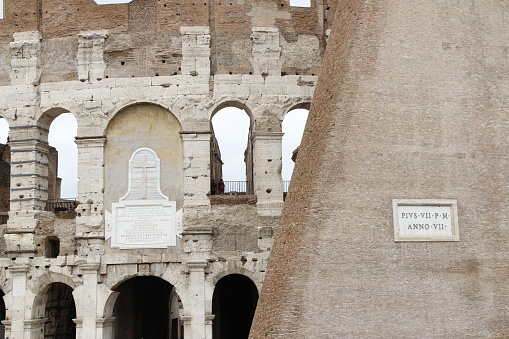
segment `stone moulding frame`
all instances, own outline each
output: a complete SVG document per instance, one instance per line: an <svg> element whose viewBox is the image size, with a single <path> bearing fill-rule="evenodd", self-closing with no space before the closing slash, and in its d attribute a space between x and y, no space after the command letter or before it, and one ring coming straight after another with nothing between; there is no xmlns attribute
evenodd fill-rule
<svg viewBox="0 0 509 339"><path fill-rule="evenodd" d="M393 211L394 239L397 242L413 241L417 242L422 241L459 241L459 229L458 222L457 201L450 199L393 199L392 202Z"/></svg>

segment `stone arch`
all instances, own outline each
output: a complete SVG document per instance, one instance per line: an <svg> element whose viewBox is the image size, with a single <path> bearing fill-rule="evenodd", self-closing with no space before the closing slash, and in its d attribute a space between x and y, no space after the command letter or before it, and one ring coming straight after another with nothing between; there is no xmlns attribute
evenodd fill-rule
<svg viewBox="0 0 509 339"><path fill-rule="evenodd" d="M112 122L116 117L127 109L137 106L144 105L150 105L157 106L167 111L175 117L182 127L182 120L178 110L173 110L170 106L165 103L155 100L147 100L139 101L133 100L126 102L122 102L114 106L114 108L104 113L108 113L109 117L108 121L103 130L103 135L106 135L107 131L110 126Z"/></svg>
<svg viewBox="0 0 509 339"><path fill-rule="evenodd" d="M215 285L214 293L212 299L212 311L214 315L213 326L213 338L229 339L248 338L249 332L254 315L259 296L259 292L257 287L253 280L242 274L228 274L220 279Z"/></svg>
<svg viewBox="0 0 509 339"><path fill-rule="evenodd" d="M237 274L245 276L251 280L253 281L253 282L257 287L259 293L261 293L261 287L256 284L255 274L257 273L242 267L234 266L236 267L228 268L228 270L220 271L215 274L211 276L213 284L214 285L216 285L218 281L225 277L226 276L233 274Z"/></svg>
<svg viewBox="0 0 509 339"><path fill-rule="evenodd" d="M205 297L206 309L208 312L212 312L212 300L215 287L219 280L229 275L236 274L245 276L253 282L257 288L259 295L261 292L261 284L256 284L256 272L251 271L245 268L236 266L234 267L230 267L226 270L217 272L211 275L210 279L207 279L207 284L208 288L206 290Z"/></svg>
<svg viewBox="0 0 509 339"><path fill-rule="evenodd" d="M76 329L72 319L76 318L78 309L76 307L76 303L74 297L75 284L70 277L57 273L45 274L39 278L39 289L33 300L32 315L32 319L44 319L49 318L42 327L45 335L54 334L59 338L58 333L64 333L70 337L75 334Z"/></svg>
<svg viewBox="0 0 509 339"><path fill-rule="evenodd" d="M293 103L285 108L282 112L283 114L279 117L281 121L282 122L287 114L292 111L298 109L305 109L309 111L311 107L311 101L300 101L302 102L294 103Z"/></svg>
<svg viewBox="0 0 509 339"><path fill-rule="evenodd" d="M49 128L54 119L58 117L60 115L64 113L72 113L77 121L77 118L76 113L71 112L69 109L62 107L53 107L46 110L41 114L37 120L37 126L41 127L42 129L49 130Z"/></svg>
<svg viewBox="0 0 509 339"><path fill-rule="evenodd" d="M160 186L162 193L172 201L177 201L177 210L181 208L183 201L183 183L184 177L183 170L184 164L183 141L181 136L182 126L178 118L169 110L163 106L145 102L126 106L117 112L109 122L105 131L107 140L104 150L104 159L106 159L104 167L104 201L105 207L108 211L113 203L118 202L118 199L126 194L128 187L128 172L129 160L136 150L142 148L149 148L155 152L160 160Z"/></svg>
<svg viewBox="0 0 509 339"><path fill-rule="evenodd" d="M255 119L253 114L253 110L246 104L239 101L235 99L229 98L227 98L220 101L211 107L210 111L209 112L209 121L211 121L215 114L219 112L221 110L228 107L234 107L239 109L244 110L249 117L251 122L251 127L254 131L254 127Z"/></svg>
<svg viewBox="0 0 509 339"><path fill-rule="evenodd" d="M52 272L50 273L46 273L37 278L37 283L38 281L37 289L34 296L32 310L32 319L38 319L44 317L45 305L45 295L49 288L52 283L60 283L64 284L68 286L74 291L76 287L76 284L71 277L61 273Z"/></svg>

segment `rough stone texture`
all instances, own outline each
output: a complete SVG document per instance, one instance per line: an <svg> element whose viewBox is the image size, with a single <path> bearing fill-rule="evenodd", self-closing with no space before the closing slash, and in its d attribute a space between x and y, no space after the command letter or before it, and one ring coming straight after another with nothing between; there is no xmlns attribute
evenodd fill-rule
<svg viewBox="0 0 509 339"><path fill-rule="evenodd" d="M113 315L121 284L130 278L149 275L164 280L175 294L172 319L184 330L185 339L211 339L213 326L212 301L216 283L229 274L243 274L260 290L283 204L281 169L281 123L286 113L295 108L309 107L325 48L327 24L324 16L326 3L316 0L312 8L294 8L286 1L261 0L247 1L133 0L130 4L98 5L92 0L4 0L4 19L0 20L0 115L9 121L10 172L9 221L1 227L0 281L7 312L6 337L35 339L54 334L56 316L50 318L45 329L46 316L60 313L46 310L59 306L47 292L56 282L71 287L75 309L76 338L112 339L123 325L115 322ZM111 248L109 239L105 239L105 215L127 190L127 162L134 151L142 147L152 147L161 159L161 191L175 202L182 215L183 232L172 247L161 249L125 249ZM221 109L230 106L244 109L252 121L246 155L247 177L254 182L254 196L210 196L211 178L222 178L220 156L210 119ZM56 155L47 143L49 128L54 118L67 111L75 115L78 125L78 205L75 210L55 213L46 210L46 203L59 195L56 183ZM60 254L55 258L49 256L50 241L60 241Z"/></svg>
<svg viewBox="0 0 509 339"><path fill-rule="evenodd" d="M345 1L337 1L337 13L299 156L272 254L251 334L252 338L502 338L509 337L507 317L508 197L507 89L509 85L504 52L508 47L507 5L499 1L462 1L454 2L428 1ZM397 198L456 199L459 211L459 242L394 242L391 201Z"/></svg>

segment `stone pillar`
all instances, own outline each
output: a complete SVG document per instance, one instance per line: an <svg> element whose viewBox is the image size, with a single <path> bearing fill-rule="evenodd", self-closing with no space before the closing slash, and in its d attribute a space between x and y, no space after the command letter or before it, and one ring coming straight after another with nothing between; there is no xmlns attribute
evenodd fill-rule
<svg viewBox="0 0 509 339"><path fill-rule="evenodd" d="M12 85L38 85L40 77L39 58L41 47L40 41L42 37L41 33L37 31L30 31L28 32L17 32L13 34L14 42L10 42L11 60L11 69L10 76Z"/></svg>
<svg viewBox="0 0 509 339"><path fill-rule="evenodd" d="M252 49L252 63L255 76L256 75L273 75L280 76L282 64L279 32L277 28L271 27L254 27L252 31L251 38L253 42Z"/></svg>
<svg viewBox="0 0 509 339"><path fill-rule="evenodd" d="M76 307L79 313L77 315L78 317L75 322L77 325L77 338L86 339L96 339L97 300L98 272L99 264L85 264L79 266L83 274L83 285L79 286L73 293L75 299ZM78 322L80 322L81 327L78 336Z"/></svg>
<svg viewBox="0 0 509 339"><path fill-rule="evenodd" d="M207 195L210 193L210 132L193 132L183 131L181 133L183 141L184 157L184 206L185 220L192 220L198 218L204 213L210 213L210 200ZM191 222L182 226L187 229Z"/></svg>
<svg viewBox="0 0 509 339"><path fill-rule="evenodd" d="M97 326L96 339L113 339L113 326L115 319L115 317L110 317L108 318L97 318L96 321Z"/></svg>
<svg viewBox="0 0 509 339"><path fill-rule="evenodd" d="M11 256L21 256L32 257L36 251L33 239L37 220L36 215L44 211L48 195L48 149L47 138L48 130L37 126L13 126L10 133L11 163L11 178L10 209L7 230L4 236L6 243L6 253Z"/></svg>
<svg viewBox="0 0 509 339"><path fill-rule="evenodd" d="M104 59L104 49L105 41L108 35L106 31L102 32L90 32L78 34L78 45L77 62L78 76L79 80L84 82L86 81L93 82L101 80L104 78L104 73L106 66Z"/></svg>
<svg viewBox="0 0 509 339"><path fill-rule="evenodd" d="M12 279L12 290L6 301L6 318L9 319L9 323L6 323L6 338L30 338L29 336L25 336L25 316L26 296L27 288L26 284L27 280L27 273L30 268L26 265L12 266L7 271L8 276Z"/></svg>
<svg viewBox="0 0 509 339"><path fill-rule="evenodd" d="M42 318L44 319L25 320L24 323L24 337L22 338L31 339L43 339L45 338L44 333L44 325L47 320L48 319ZM11 338L17 338L14 334Z"/></svg>
<svg viewBox="0 0 509 339"><path fill-rule="evenodd" d="M78 201L81 203L76 210L77 214L76 221L77 226L76 235L82 237L86 235L98 237L104 236L104 231L102 226L103 222L104 198L103 192L104 182L104 171L103 167L104 159L104 147L106 139L104 136L89 136L87 137L77 137L76 142L78 149L78 162L80 165L78 169L78 176L80 179L78 183Z"/></svg>
<svg viewBox="0 0 509 339"><path fill-rule="evenodd" d="M260 215L269 216L277 216L281 215L283 204L283 186L281 173L282 167L282 139L283 133L279 132L256 132L252 134L253 152L253 177L255 193L257 196L257 210Z"/></svg>
<svg viewBox="0 0 509 339"><path fill-rule="evenodd" d="M207 337L205 309L205 269L207 266L208 262L204 260L196 260L194 261L188 261L187 265L189 276L189 284L188 293L190 300L190 302L186 311L186 315L190 317L188 322L190 323L184 331L185 339L211 339L211 337ZM186 326L186 319L183 319Z"/></svg>
<svg viewBox="0 0 509 339"><path fill-rule="evenodd" d="M205 316L205 338L209 339L213 338L213 320L215 317L215 315L209 314Z"/></svg>

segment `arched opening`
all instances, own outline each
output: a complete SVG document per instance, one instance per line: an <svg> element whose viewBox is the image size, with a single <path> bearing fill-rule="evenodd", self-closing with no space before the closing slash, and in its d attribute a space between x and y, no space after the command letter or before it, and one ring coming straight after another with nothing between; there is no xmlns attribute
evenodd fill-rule
<svg viewBox="0 0 509 339"><path fill-rule="evenodd" d="M76 318L76 306L72 295L73 289L64 283L56 282L50 285L46 293L45 317L47 320L44 326L44 338L72 339L76 337L76 328L72 319Z"/></svg>
<svg viewBox="0 0 509 339"><path fill-rule="evenodd" d="M254 283L248 277L238 274L231 274L220 279L216 285L213 296L212 304L214 317L213 324L213 339L239 339L248 338L258 299L258 291Z"/></svg>
<svg viewBox="0 0 509 339"><path fill-rule="evenodd" d="M252 147L250 138L251 130L251 119L244 109L234 107L226 107L221 109L212 117L211 124L211 128L213 133L211 151L211 194L249 194L253 194L253 190ZM220 188L220 182L221 178L224 182L225 186L223 192ZM213 190L215 185L217 185L217 190Z"/></svg>
<svg viewBox="0 0 509 339"><path fill-rule="evenodd" d="M53 120L49 128L48 142L51 147L49 151L49 166L48 201L75 201L77 194L77 187L78 177L77 173L78 157L77 145L74 141L77 134L77 122L73 114L69 113L62 113ZM51 178L56 178L54 182Z"/></svg>
<svg viewBox="0 0 509 339"><path fill-rule="evenodd" d="M183 168L183 145L180 133L182 129L179 121L173 114L163 107L152 104L143 103L124 108L111 120L106 130L107 141L104 152L104 158L108 160L104 164L105 182L104 201L106 209L110 210L112 203L117 203L129 190L129 161L135 152L142 148L149 148L156 154L160 161L160 176L157 178L162 194L169 197L169 201L176 201L178 211L183 205L183 183L184 179Z"/></svg>
<svg viewBox="0 0 509 339"><path fill-rule="evenodd" d="M286 114L282 123L282 132L284 133L282 141L282 167L283 191L285 194L288 190L298 152L298 148L300 144L305 127L309 111L303 108L299 108L290 111Z"/></svg>
<svg viewBox="0 0 509 339"><path fill-rule="evenodd" d="M146 339L178 339L183 338L183 333L180 322L179 317L182 307L180 299L173 286L161 278L148 276L132 278L120 284L116 291L120 293L115 303L113 310L113 317L115 317L114 330L114 338L133 339L143 338Z"/></svg>

